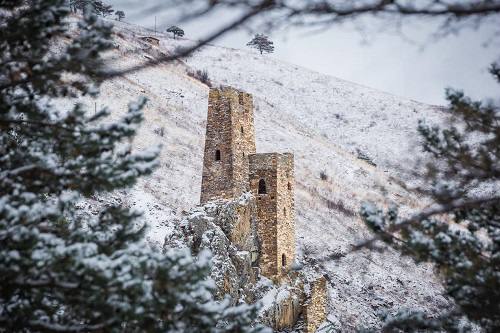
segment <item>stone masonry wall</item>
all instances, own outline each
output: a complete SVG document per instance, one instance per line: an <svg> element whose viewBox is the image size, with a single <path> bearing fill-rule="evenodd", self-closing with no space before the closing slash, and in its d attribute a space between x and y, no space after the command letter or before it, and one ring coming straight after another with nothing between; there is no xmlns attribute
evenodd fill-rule
<svg viewBox="0 0 500 333"><path fill-rule="evenodd" d="M295 259L295 222L294 199L294 165L293 154L287 153L277 155L278 162L277 179L278 192L277 193L277 245L278 263L277 261L278 272L284 273L289 270Z"/></svg>
<svg viewBox="0 0 500 333"><path fill-rule="evenodd" d="M249 173L249 162L248 158L250 154L255 154L256 150L253 108L253 100L252 95L242 92L236 91L237 94L232 93L232 108L237 111L232 113L232 129L233 173L232 177L234 189L234 197L240 196L242 192L249 191L248 175Z"/></svg>
<svg viewBox="0 0 500 333"><path fill-rule="evenodd" d="M327 311L327 295L326 278L322 276L310 283L309 297L308 301L304 305L303 309L304 323L305 321L304 333L313 333L317 331L317 330L326 319Z"/></svg>
<svg viewBox="0 0 500 333"><path fill-rule="evenodd" d="M272 279L276 276L278 272L275 264L277 255L276 238L277 231L276 218L276 195L277 185L276 181L277 163L275 156L272 154L255 154L249 156L249 163L250 171L249 176L250 190L257 200L257 231L260 247L259 267L262 275ZM266 194L258 194L259 184L261 179L265 181L266 189Z"/></svg>
<svg viewBox="0 0 500 333"><path fill-rule="evenodd" d="M250 155L249 161L250 171L249 178L250 188L257 201L258 216L257 221L257 231L260 243L260 253L259 266L263 275L272 279L279 279L284 270L288 270L295 258L295 237L293 191L293 154L267 153ZM259 184L262 179L265 183L266 193L259 193Z"/></svg>
<svg viewBox="0 0 500 333"><path fill-rule="evenodd" d="M248 189L248 155L255 153L255 139L253 119L253 100L251 95L228 87L210 90L209 97L202 180L201 195L200 201L202 204L215 199L229 199L237 197Z"/></svg>

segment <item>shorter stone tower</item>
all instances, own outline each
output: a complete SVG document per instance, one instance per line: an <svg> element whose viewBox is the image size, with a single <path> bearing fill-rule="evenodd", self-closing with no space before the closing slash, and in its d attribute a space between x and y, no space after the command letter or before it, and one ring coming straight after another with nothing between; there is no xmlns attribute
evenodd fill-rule
<svg viewBox="0 0 500 333"><path fill-rule="evenodd" d="M254 154L249 156L249 177L250 189L257 200L258 222L257 231L260 243L260 251L259 266L263 275L272 279L279 279L283 272L287 271L293 263L295 258L294 190L294 167L293 154L287 153L282 154L276 153L269 153L265 154Z"/></svg>
<svg viewBox="0 0 500 333"><path fill-rule="evenodd" d="M216 199L229 199L237 197L248 190L248 155L256 153L253 113L253 100L251 95L229 87L225 87L218 89L210 89L209 96L204 156L200 204Z"/></svg>

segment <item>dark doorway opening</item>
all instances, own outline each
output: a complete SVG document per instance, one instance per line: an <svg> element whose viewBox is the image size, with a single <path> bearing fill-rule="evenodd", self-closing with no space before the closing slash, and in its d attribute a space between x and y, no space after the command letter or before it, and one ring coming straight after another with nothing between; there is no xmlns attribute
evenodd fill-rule
<svg viewBox="0 0 500 333"><path fill-rule="evenodd" d="M260 179L259 184L258 190L258 194L267 194L266 184L264 180L265 179Z"/></svg>

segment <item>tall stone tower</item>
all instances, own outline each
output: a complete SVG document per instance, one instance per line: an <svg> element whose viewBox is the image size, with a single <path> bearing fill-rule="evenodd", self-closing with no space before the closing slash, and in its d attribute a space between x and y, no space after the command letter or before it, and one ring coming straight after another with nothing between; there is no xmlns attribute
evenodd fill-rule
<svg viewBox="0 0 500 333"><path fill-rule="evenodd" d="M209 93L208 109L203 168L201 194L200 202L202 204L214 199L227 199L234 198L249 190L248 177L249 170L248 155L256 153L253 113L253 100L251 95L229 87L217 89L211 89Z"/></svg>
<svg viewBox="0 0 500 333"><path fill-rule="evenodd" d="M250 188L257 201L258 220L257 231L260 242L260 252L259 265L264 276L273 279L279 279L283 272L289 269L295 258L294 187L294 165L293 154L266 153L268 154L254 154L249 156L249 166L250 170L249 177Z"/></svg>

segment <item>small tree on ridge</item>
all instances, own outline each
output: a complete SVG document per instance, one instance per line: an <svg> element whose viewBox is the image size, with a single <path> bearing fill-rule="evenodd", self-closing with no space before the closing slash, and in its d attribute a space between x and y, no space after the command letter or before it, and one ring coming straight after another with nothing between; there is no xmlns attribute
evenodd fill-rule
<svg viewBox="0 0 500 333"><path fill-rule="evenodd" d="M176 26L172 26L167 29L166 28L166 32L172 33L175 39L177 36L182 37L184 36L184 30Z"/></svg>
<svg viewBox="0 0 500 333"><path fill-rule="evenodd" d="M112 15L114 11L112 8L112 5L110 5L106 4L99 0L95 0L91 2L93 3L92 4L95 14L98 15L105 17Z"/></svg>
<svg viewBox="0 0 500 333"><path fill-rule="evenodd" d="M117 17L118 21L121 21L124 17L125 19L125 13L123 11L119 10L115 12L115 14Z"/></svg>
<svg viewBox="0 0 500 333"><path fill-rule="evenodd" d="M247 45L248 46L256 49L259 50L260 54L263 54L264 52L268 53L272 53L274 52L274 48L273 43L266 35L262 34L256 34L254 37Z"/></svg>

